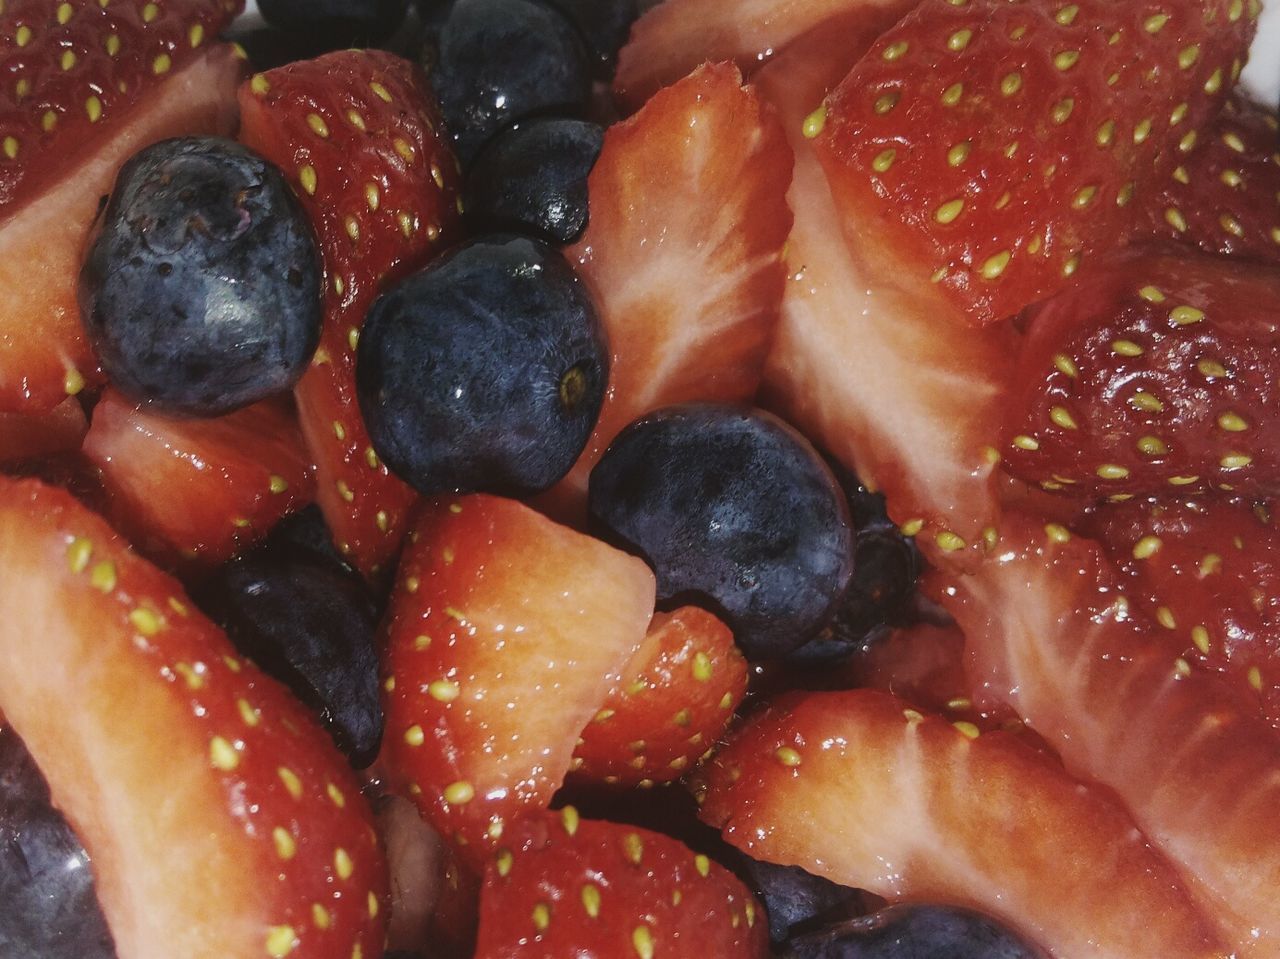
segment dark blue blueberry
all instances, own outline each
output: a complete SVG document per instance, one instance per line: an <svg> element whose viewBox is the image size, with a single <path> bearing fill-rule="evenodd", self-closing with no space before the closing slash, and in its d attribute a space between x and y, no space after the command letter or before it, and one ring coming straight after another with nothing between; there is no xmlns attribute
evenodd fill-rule
<svg viewBox="0 0 1280 959"><path fill-rule="evenodd" d="M409 0L258 0L258 7L263 17L269 24L287 32L326 38L343 43L348 46L365 46L379 42L389 36L404 19Z"/></svg>
<svg viewBox="0 0 1280 959"><path fill-rule="evenodd" d="M571 119L538 119L526 121L496 137L477 157L467 178L464 195L466 212L478 229L530 232L554 243L567 244L577 239L586 227L588 216L587 178L601 150L604 132L597 124Z"/></svg>
<svg viewBox="0 0 1280 959"><path fill-rule="evenodd" d="M114 945L96 898L93 879L87 854L63 817L51 806L47 785L18 736L11 729L0 728L0 956L28 959L115 959Z"/></svg>
<svg viewBox="0 0 1280 959"><path fill-rule="evenodd" d="M590 476L589 505L592 519L614 539L645 556L657 574L659 599L666 603L706 600L733 630L736 641L750 659L781 657L806 642L833 617L853 573L853 534L847 502L828 466L799 432L767 412L715 404L687 404L653 412L630 425L615 440Z"/></svg>
<svg viewBox="0 0 1280 959"><path fill-rule="evenodd" d="M771 940L779 944L797 931L861 915L866 911L868 895L860 890L849 888L812 874L797 866L784 866L752 859L743 855L744 869L749 884L766 908Z"/></svg>
<svg viewBox="0 0 1280 959"><path fill-rule="evenodd" d="M203 609L224 628L237 648L266 671L289 686L302 702L316 713L338 746L358 769L368 765L376 756L381 739L382 719L374 639L378 613L361 579L329 557L274 536L266 546L224 565L196 589L195 597Z"/></svg>
<svg viewBox="0 0 1280 959"><path fill-rule="evenodd" d="M386 464L421 492L478 491L520 496L548 488L565 474L582 451L598 416L608 378L606 338L586 289L563 258L543 242L525 238L502 236L477 239L456 248L393 288L373 306L362 333L357 364L358 397L374 448Z"/></svg>
<svg viewBox="0 0 1280 959"><path fill-rule="evenodd" d="M993 919L968 910L938 906L898 906L858 919L848 921L792 939L782 959L1045 959L1045 954Z"/></svg>
<svg viewBox="0 0 1280 959"><path fill-rule="evenodd" d="M430 78L461 160L469 164L480 148L500 130L518 120L545 113L575 114L584 108L590 93L591 73L583 44L573 26L554 10L531 0L456 0L440 32L437 47L426 56Z"/></svg>
<svg viewBox="0 0 1280 959"><path fill-rule="evenodd" d="M548 4L555 7L576 26L586 42L601 74L607 74L611 70L618 52L627 40L631 26L638 14L638 0L543 0Z"/></svg>
<svg viewBox="0 0 1280 959"><path fill-rule="evenodd" d="M232 141L205 136L163 141L139 152L122 167L80 274L80 307L86 333L111 381L131 398L174 412L203 416L224 413L287 389L301 376L319 340L321 267L314 232L279 169Z"/></svg>

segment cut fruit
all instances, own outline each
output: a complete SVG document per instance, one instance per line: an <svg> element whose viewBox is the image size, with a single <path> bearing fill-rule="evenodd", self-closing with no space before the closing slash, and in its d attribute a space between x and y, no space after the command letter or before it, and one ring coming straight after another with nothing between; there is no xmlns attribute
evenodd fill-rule
<svg viewBox="0 0 1280 959"><path fill-rule="evenodd" d="M11 463L78 449L88 428L88 423L77 397L68 397L47 413L0 413L0 464Z"/></svg>

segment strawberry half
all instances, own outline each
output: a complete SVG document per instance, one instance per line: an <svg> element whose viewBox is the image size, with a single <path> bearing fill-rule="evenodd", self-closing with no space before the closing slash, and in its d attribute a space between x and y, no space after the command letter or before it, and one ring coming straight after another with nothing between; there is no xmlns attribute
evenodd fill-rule
<svg viewBox="0 0 1280 959"><path fill-rule="evenodd" d="M753 719L709 763L701 816L752 857L804 869L894 901L933 901L968 906L1000 917L1059 957L1211 957L1225 954L1212 929L1190 899L1175 870L1141 838L1128 814L1105 793L1073 780L1055 761L998 732L972 738L937 717L927 717L887 694L870 691L804 694L780 700Z"/></svg>
<svg viewBox="0 0 1280 959"><path fill-rule="evenodd" d="M113 390L107 390L95 408L83 449L85 457L97 466L110 501L109 517L143 553L169 563L213 566L228 559L265 536L279 519L309 502L314 493L313 469L290 407L269 400L214 419L174 419L137 407Z"/></svg>
<svg viewBox="0 0 1280 959"><path fill-rule="evenodd" d="M641 645L652 614L656 589L654 575L642 561L555 523L518 502L485 494L427 502L415 522L400 563L385 630L384 761L391 775L417 803L425 819L447 837L461 843L474 864L517 813L547 807L570 769L575 743Z"/></svg>
<svg viewBox="0 0 1280 959"><path fill-rule="evenodd" d="M784 282L781 251L792 220L785 197L792 161L779 125L731 65L706 66L652 99L638 115L607 130L603 148L589 179L590 220L583 238L565 253L591 288L608 337L611 354L610 382L596 427L573 471L539 502L560 519L583 522L589 472L617 434L634 419L661 406L695 400L747 403L756 393Z"/></svg>
<svg viewBox="0 0 1280 959"><path fill-rule="evenodd" d="M385 865L359 785L342 757L289 693L238 655L222 633L195 610L176 582L133 554L118 535L66 493L30 481L0 480L0 608L0 709L30 749L49 782L53 797L92 857L97 892L120 955L138 959L254 957L332 959L381 955L386 887Z"/></svg>
<svg viewBox="0 0 1280 959"><path fill-rule="evenodd" d="M383 465L373 450L359 410L355 388L356 347L366 312L386 284L425 264L450 239L458 214L459 171L442 129L438 108L420 71L404 60L383 52L347 50L256 75L240 88L241 140L286 170L317 230L325 270L325 315L320 347L296 391L304 436L317 464L318 501L342 553L368 577L384 569L398 550L414 492Z"/></svg>
<svg viewBox="0 0 1280 959"><path fill-rule="evenodd" d="M768 954L767 921L747 888L727 870L661 833L604 821L582 819L573 806L523 819L510 830L487 866L482 892L479 934L475 959L565 959L569 957L622 957L699 956L708 959L764 959Z"/></svg>
<svg viewBox="0 0 1280 959"><path fill-rule="evenodd" d="M69 397L46 413L0 413L0 463L10 463L79 448L89 424L79 402L75 397Z"/></svg>
<svg viewBox="0 0 1280 959"><path fill-rule="evenodd" d="M242 70L230 47L211 43L243 5L242 0L166 0L162 3L102 3L97 0L10 0L0 14L0 36L7 38L0 60L4 86L0 99L0 411L44 411L101 378L80 326L75 286L84 242L102 195L109 193L117 168L135 151L165 137L191 133L230 133L235 123L234 88Z"/></svg>
<svg viewBox="0 0 1280 959"><path fill-rule="evenodd" d="M1239 93L1232 97L1202 139L1197 149L1176 168L1163 188L1146 207L1153 235L1193 243L1207 251L1253 257L1273 263L1280 262L1280 159L1277 116Z"/></svg>
<svg viewBox="0 0 1280 959"><path fill-rule="evenodd" d="M675 780L694 767L721 737L747 690L748 667L727 626L712 614L696 607L683 607L670 614L655 614L644 642L581 736L574 754L575 778L600 781L613 785L642 786Z"/></svg>
<svg viewBox="0 0 1280 959"><path fill-rule="evenodd" d="M1008 472L1032 484L1086 498L1221 489L1266 496L1280 488L1280 273L1249 262L1198 254L1156 252L1118 257L1085 276L1037 310L1021 355L1002 447Z"/></svg>
<svg viewBox="0 0 1280 959"><path fill-rule="evenodd" d="M833 189L845 231L857 250L878 273L893 277L904 289L934 287L964 316L978 325L1000 321L1060 287L1086 257L1118 246L1137 226L1141 205L1132 201L1159 187L1217 112L1241 70L1261 7L1258 0L1175 0L1159 5L1116 3L1111 0L1035 0L1011 4L1001 0L926 0L883 36L813 116L819 152Z"/></svg>

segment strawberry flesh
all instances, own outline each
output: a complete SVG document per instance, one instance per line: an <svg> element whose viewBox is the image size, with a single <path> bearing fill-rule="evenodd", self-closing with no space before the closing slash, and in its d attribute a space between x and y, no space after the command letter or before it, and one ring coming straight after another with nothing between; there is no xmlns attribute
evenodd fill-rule
<svg viewBox="0 0 1280 959"><path fill-rule="evenodd" d="M68 397L47 413L0 413L0 463L11 463L79 448L89 424L79 402L75 397Z"/></svg>

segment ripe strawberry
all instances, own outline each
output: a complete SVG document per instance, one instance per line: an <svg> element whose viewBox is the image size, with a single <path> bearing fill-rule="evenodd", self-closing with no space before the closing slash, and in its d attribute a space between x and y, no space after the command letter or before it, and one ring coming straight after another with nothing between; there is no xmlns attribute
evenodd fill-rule
<svg viewBox="0 0 1280 959"><path fill-rule="evenodd" d="M1010 351L1008 331L973 331L948 321L948 308L931 288L907 291L898 285L899 276L875 274L842 235L828 185L805 131L804 117L876 37L855 24L820 31L795 43L757 75L761 94L778 108L797 158L789 197L796 219L787 246L788 275L779 327L766 368L764 399L853 470L865 484L885 492L889 513L930 553L951 563L975 558L997 517L994 446L998 439L1001 393Z"/></svg>
<svg viewBox="0 0 1280 959"><path fill-rule="evenodd" d="M162 3L102 3L97 0L11 0L0 13L0 36L6 38L0 64L5 89L0 97L0 411L46 411L100 376L81 329L75 286L84 242L101 196L109 192L117 168L133 152L162 138L187 133L228 133L234 126L234 89L241 67L229 47L210 43L243 5L241 0L166 0Z"/></svg>
<svg viewBox="0 0 1280 959"><path fill-rule="evenodd" d="M1205 957L1225 955L1212 928L1190 898L1173 867L1143 840L1126 811L1105 793L1070 778L1056 762L998 731L972 739L937 717L927 717L883 692L807 693L780 700L750 721L707 765L703 818L751 856L782 864L796 864L821 876L898 901L938 901L968 906L999 916L1057 956L1118 957L1122 956Z"/></svg>
<svg viewBox="0 0 1280 959"><path fill-rule="evenodd" d="M1142 206L1132 201L1159 187L1219 109L1240 71L1261 6L1258 0L1176 0L1157 6L1096 0L1026 2L926 0L881 38L814 115L818 152L829 175L844 229L858 257L908 291L933 287L953 305L954 312L979 325L1000 321L1060 287L1086 257L1109 251L1135 230Z"/></svg>
<svg viewBox="0 0 1280 959"><path fill-rule="evenodd" d="M574 767L579 778L626 785L652 785L677 779L699 762L721 737L746 692L748 669L728 627L712 614L696 607L681 607L671 614L655 614L644 642L583 732L574 754Z"/></svg>
<svg viewBox="0 0 1280 959"><path fill-rule="evenodd" d="M318 467L318 500L341 551L367 576L382 570L397 552L414 492L378 461L358 408L355 389L355 350L366 312L385 284L421 266L447 243L458 217L459 170L440 126L439 111L421 73L406 61L383 52L347 50L256 75L240 89L241 140L281 166L290 175L317 230L325 268L325 317L320 349L296 391L304 435Z"/></svg>
<svg viewBox="0 0 1280 959"><path fill-rule="evenodd" d="M385 864L358 784L340 754L287 691L238 656L226 638L186 600L178 583L133 554L118 535L66 493L29 481L0 480L0 608L0 707L48 778L54 801L78 833L93 861L97 892L120 955L148 959L178 955L199 959L241 956L340 959L381 954L386 887Z"/></svg>
<svg viewBox="0 0 1280 959"><path fill-rule="evenodd" d="M584 237L566 253L590 286L607 332L612 356L609 387L594 433L570 474L541 501L557 518L583 521L589 472L619 431L639 416L664 405L694 400L746 402L756 393L784 282L781 252L792 218L784 199L792 162L779 126L730 65L706 66L655 98L636 116L607 130L603 150L589 178L590 218Z"/></svg>
<svg viewBox="0 0 1280 959"><path fill-rule="evenodd" d="M1196 499L1140 500L1099 509L1085 528L1102 542L1108 555L1127 582L1127 593L1143 614L1171 632L1187 660L1224 673L1260 697L1262 712L1272 724L1280 728L1280 531L1269 508L1213 496Z"/></svg>
<svg viewBox="0 0 1280 959"><path fill-rule="evenodd" d="M652 572L640 561L591 538L558 525L518 502L484 494L430 501L415 521L400 564L385 631L384 761L394 781L402 783L430 824L462 845L474 864L485 855L484 846L502 835L504 824L522 810L545 808L569 771L575 742L640 646L653 611L656 587Z"/></svg>
<svg viewBox="0 0 1280 959"><path fill-rule="evenodd" d="M1238 93L1229 100L1194 152L1176 167L1161 191L1146 205L1151 230L1155 236L1192 242L1209 252L1248 256L1275 263L1280 261L1280 155L1277 151L1278 122L1275 114Z"/></svg>
<svg viewBox="0 0 1280 959"><path fill-rule="evenodd" d="M1118 257L1088 274L1037 310L1019 360L1017 382L1009 407L1003 448L1008 470L1023 480L1084 497L1191 492L1213 487L1264 496L1280 488L1280 274L1251 263L1196 253L1158 252Z"/></svg>
<svg viewBox="0 0 1280 959"><path fill-rule="evenodd" d="M170 563L216 566L263 537L279 519L309 502L314 492L313 470L291 409L270 400L215 419L176 419L138 408L113 390L107 390L95 408L83 452L97 466L110 501L109 516L142 552Z"/></svg>
<svg viewBox="0 0 1280 959"><path fill-rule="evenodd" d="M1046 528L1011 515L1002 528L1001 554L974 574L938 592L965 632L973 678L985 695L1011 705L1060 754L1069 771L1115 790L1149 840L1174 862L1195 897L1239 956L1274 956L1280 941L1280 904L1273 893L1280 881L1280 848L1259 838L1280 834L1280 739L1241 692L1206 670L1190 666L1166 631L1135 614L1116 574L1096 545L1052 524Z"/></svg>
<svg viewBox="0 0 1280 959"><path fill-rule="evenodd" d="M568 957L615 957L700 956L709 959L763 959L768 953L767 921L749 891L733 874L666 835L617 823L581 819L575 807L568 806L557 812L528 817L513 825L487 866L481 897L480 929L475 959L564 959Z"/></svg>
<svg viewBox="0 0 1280 959"><path fill-rule="evenodd" d="M68 397L47 413L0 413L0 463L10 463L63 451L78 449L89 425L79 402L75 397Z"/></svg>

